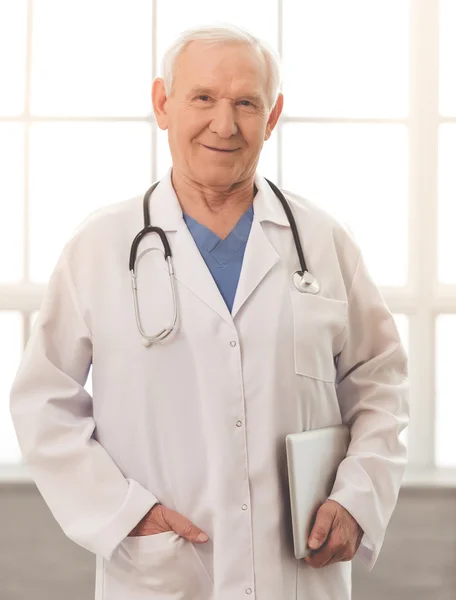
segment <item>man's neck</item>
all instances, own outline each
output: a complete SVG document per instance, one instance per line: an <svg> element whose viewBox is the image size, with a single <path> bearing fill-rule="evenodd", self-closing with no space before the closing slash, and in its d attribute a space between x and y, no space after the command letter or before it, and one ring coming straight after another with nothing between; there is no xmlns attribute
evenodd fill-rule
<svg viewBox="0 0 456 600"><path fill-rule="evenodd" d="M239 187L233 190L220 190L203 187L183 176L173 168L172 173L172 184L184 212L223 239L229 234L241 217L253 203L254 193L254 176L247 180L243 181Z"/></svg>

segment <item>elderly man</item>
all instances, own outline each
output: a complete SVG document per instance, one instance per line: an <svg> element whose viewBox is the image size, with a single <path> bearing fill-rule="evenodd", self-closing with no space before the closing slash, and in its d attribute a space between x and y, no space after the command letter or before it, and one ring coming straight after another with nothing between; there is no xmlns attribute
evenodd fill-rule
<svg viewBox="0 0 456 600"><path fill-rule="evenodd" d="M284 193L297 225L309 273L300 267L289 219L273 188L257 171L259 155L281 115L280 65L270 48L243 30L229 28L201 28L183 34L165 55L163 77L153 81L152 100L158 126L167 131L173 164L168 173L145 197L145 217L153 228L135 238L143 226L143 199L139 196L97 211L80 226L64 249L54 271L11 392L11 410L23 456L38 487L66 536L97 556L96 600L241 600L349 600L351 593L351 560L356 554L370 570L376 561L395 505L406 460L406 451L398 436L408 421L406 358L391 314L369 276L357 245L343 226L312 203L290 192ZM352 438L328 500L319 508L309 541L312 555L299 561L293 556L285 447L285 434L340 424L348 424ZM93 397L83 387L92 364Z"/></svg>

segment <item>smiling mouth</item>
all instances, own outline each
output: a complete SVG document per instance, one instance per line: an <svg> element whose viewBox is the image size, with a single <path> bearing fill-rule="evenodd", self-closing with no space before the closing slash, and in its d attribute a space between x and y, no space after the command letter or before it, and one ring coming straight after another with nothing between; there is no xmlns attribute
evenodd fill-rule
<svg viewBox="0 0 456 600"><path fill-rule="evenodd" d="M203 144L200 144L204 147L212 151L226 153L232 153L238 150L236 149L231 149L233 150L222 149L210 147Z"/></svg>

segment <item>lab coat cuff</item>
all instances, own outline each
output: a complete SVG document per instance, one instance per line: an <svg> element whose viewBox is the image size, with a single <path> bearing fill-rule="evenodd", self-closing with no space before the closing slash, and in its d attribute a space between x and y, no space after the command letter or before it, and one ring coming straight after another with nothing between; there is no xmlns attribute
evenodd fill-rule
<svg viewBox="0 0 456 600"><path fill-rule="evenodd" d="M364 566L370 572L373 568L377 560L384 540L385 532L374 515L370 514L367 508L360 507L359 501L354 501L351 494L345 490L342 489L329 496L328 500L333 500L337 502L346 509L362 528L364 532L361 542L355 556Z"/></svg>
<svg viewBox="0 0 456 600"><path fill-rule="evenodd" d="M157 497L134 480L126 478L129 485L127 495L123 504L120 509L116 514L113 520L100 529L97 538L98 549L95 553L109 561L119 545L128 535L153 506L160 501Z"/></svg>

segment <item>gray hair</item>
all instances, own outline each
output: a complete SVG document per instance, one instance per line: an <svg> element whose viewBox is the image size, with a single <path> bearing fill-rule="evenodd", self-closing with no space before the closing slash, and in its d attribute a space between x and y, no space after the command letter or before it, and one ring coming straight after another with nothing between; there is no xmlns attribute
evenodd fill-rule
<svg viewBox="0 0 456 600"><path fill-rule="evenodd" d="M267 42L254 36L246 30L230 24L223 24L216 26L201 26L185 30L179 36L166 51L162 59L161 68L166 94L170 95L174 79L176 60L188 44L193 41L201 40L210 44L237 42L247 44L265 60L268 72L267 93L270 111L274 107L281 89L282 81L282 72L280 58L278 54Z"/></svg>

